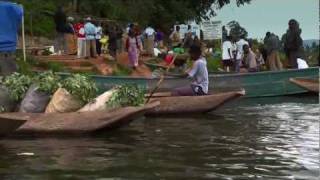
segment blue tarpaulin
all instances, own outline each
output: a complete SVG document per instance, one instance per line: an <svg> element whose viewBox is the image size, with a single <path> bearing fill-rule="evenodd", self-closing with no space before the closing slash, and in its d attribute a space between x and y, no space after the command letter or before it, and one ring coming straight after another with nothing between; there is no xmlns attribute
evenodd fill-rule
<svg viewBox="0 0 320 180"><path fill-rule="evenodd" d="M14 3L8 2L0 1L0 52L12 52L16 50L17 40L17 33L19 28L21 24L23 13L23 8L19 5Z"/></svg>

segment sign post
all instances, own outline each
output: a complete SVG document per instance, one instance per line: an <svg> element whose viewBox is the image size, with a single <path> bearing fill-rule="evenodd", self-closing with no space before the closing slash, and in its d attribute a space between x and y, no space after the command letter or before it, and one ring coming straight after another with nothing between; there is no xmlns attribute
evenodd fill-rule
<svg viewBox="0 0 320 180"><path fill-rule="evenodd" d="M222 39L222 22L220 21L205 21L203 22L202 23L202 27L204 38L204 40L218 40Z"/></svg>
<svg viewBox="0 0 320 180"><path fill-rule="evenodd" d="M24 14L25 14L24 11L22 3L21 5L20 5L23 10L22 21L21 20L22 26L21 25L22 29L22 43L23 59L25 63L26 61L26 49L25 34L25 21L24 17L25 19Z"/></svg>

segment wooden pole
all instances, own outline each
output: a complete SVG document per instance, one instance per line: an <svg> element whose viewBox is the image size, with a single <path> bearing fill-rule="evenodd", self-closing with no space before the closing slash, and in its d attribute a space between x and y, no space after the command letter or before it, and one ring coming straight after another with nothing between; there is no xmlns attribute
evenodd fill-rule
<svg viewBox="0 0 320 180"><path fill-rule="evenodd" d="M146 104L150 102L151 99L156 92L160 87L164 80L165 76L166 75L162 74L161 77L156 86L151 92L149 97L148 98L146 102ZM174 58L167 68L165 72L166 73L168 73L170 71L171 67L174 63L177 57L177 55L175 55Z"/></svg>
<svg viewBox="0 0 320 180"><path fill-rule="evenodd" d="M24 24L25 19L24 21L24 14L26 13L23 13L22 20L22 39L23 53L23 59L26 63L26 50L25 35L25 24L24 26L25 22ZM23 9L23 5L21 5L22 10Z"/></svg>

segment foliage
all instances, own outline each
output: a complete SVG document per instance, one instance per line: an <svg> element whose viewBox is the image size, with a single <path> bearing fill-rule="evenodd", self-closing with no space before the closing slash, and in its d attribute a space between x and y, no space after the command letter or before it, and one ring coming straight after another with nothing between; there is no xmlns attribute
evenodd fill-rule
<svg viewBox="0 0 320 180"><path fill-rule="evenodd" d="M65 68L63 64L55 62L50 62L46 63L46 68L51 71L56 72L61 72L65 71Z"/></svg>
<svg viewBox="0 0 320 180"><path fill-rule="evenodd" d="M32 68L33 66L27 61L22 60L24 59L18 58L17 59L16 63L17 61L18 71L19 73L32 76L33 74L34 76L34 71L33 73Z"/></svg>
<svg viewBox="0 0 320 180"><path fill-rule="evenodd" d="M48 93L49 94L54 94L59 87L60 85L60 77L56 74L51 71L47 71L40 74L34 78L34 82L38 85L38 90L44 92Z"/></svg>
<svg viewBox="0 0 320 180"><path fill-rule="evenodd" d="M4 113L8 111L2 106L0 108L0 113Z"/></svg>
<svg viewBox="0 0 320 180"><path fill-rule="evenodd" d="M221 57L219 56L220 57L209 56L211 57L207 57L207 67L209 72L216 72L220 70L218 69L222 69L221 61Z"/></svg>
<svg viewBox="0 0 320 180"><path fill-rule="evenodd" d="M311 47L307 47L305 50L305 59L307 59L309 64L312 65L318 65L319 61L318 63L319 54L320 46L315 43L313 43Z"/></svg>
<svg viewBox="0 0 320 180"><path fill-rule="evenodd" d="M248 37L248 33L245 28L240 25L237 21L232 21L228 23L228 25L230 29L230 35L233 37L238 38L242 37L246 38Z"/></svg>
<svg viewBox="0 0 320 180"><path fill-rule="evenodd" d="M18 73L15 73L11 75L6 77L4 80L3 84L8 88L10 94L10 98L13 100L18 102L19 101L23 99L25 95L32 83L32 78L29 76Z"/></svg>
<svg viewBox="0 0 320 180"><path fill-rule="evenodd" d="M123 66L124 65L117 64L115 69L114 70L113 74L111 75L116 76L129 76L132 72L132 70L127 67Z"/></svg>
<svg viewBox="0 0 320 180"><path fill-rule="evenodd" d="M139 106L145 103L145 93L147 91L143 88L142 88L135 84L126 84L128 85L123 85L118 87L115 93L113 93L111 99L107 102L107 106L113 108L121 107L134 106Z"/></svg>
<svg viewBox="0 0 320 180"><path fill-rule="evenodd" d="M16 0L14 1L23 4L26 12L26 29L29 35L32 31L34 35L38 35L50 37L54 36L54 24L52 16L54 13L58 5L62 5L66 8L67 14L77 14L77 16L86 16L90 14L91 16L106 18L122 22L121 24L125 25L129 22L139 22L140 25L144 26L148 24L159 27L167 31L177 22L183 23L190 20L200 21L203 19L208 19L215 15L215 11L230 3L230 0L171 0L169 1L159 0L98 0L94 1L88 0ZM252 0L236 0L236 4L239 6L250 2ZM73 6L76 6L77 12L74 12ZM31 27L31 19L33 24Z"/></svg>
<svg viewBox="0 0 320 180"><path fill-rule="evenodd" d="M94 81L87 76L79 74L73 74L72 76L66 79L62 82L62 87L64 88L75 97L77 98L85 104L91 101L96 97L98 89Z"/></svg>

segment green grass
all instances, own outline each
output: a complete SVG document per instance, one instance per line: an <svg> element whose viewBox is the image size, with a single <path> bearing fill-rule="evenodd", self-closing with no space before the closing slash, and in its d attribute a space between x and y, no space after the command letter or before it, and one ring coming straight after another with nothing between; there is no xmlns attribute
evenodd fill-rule
<svg viewBox="0 0 320 180"><path fill-rule="evenodd" d="M111 75L116 76L127 76L131 75L132 71L130 68L123 66L119 64L117 64L115 69L114 70L113 74Z"/></svg>

